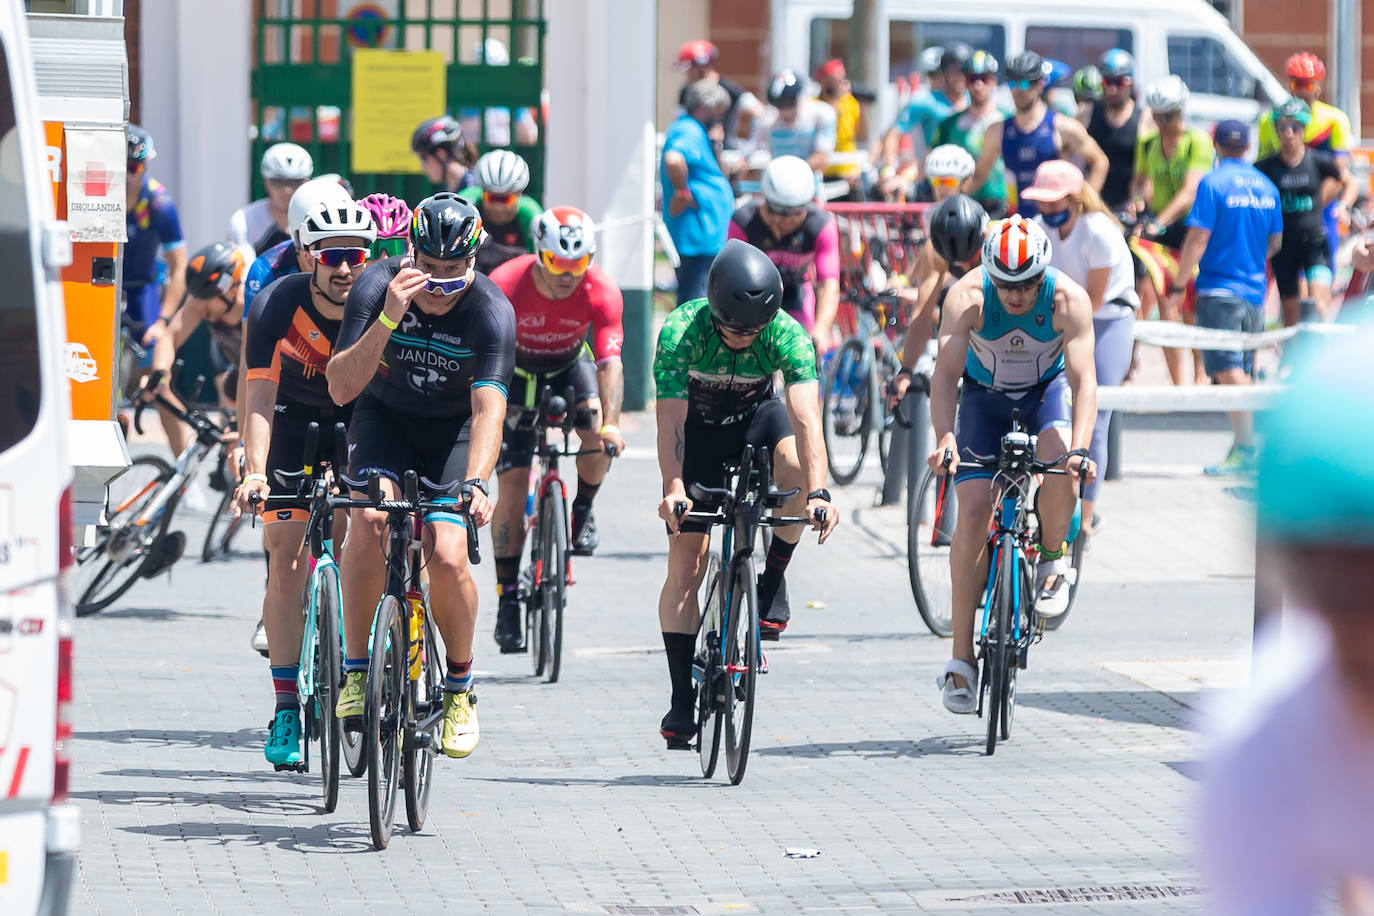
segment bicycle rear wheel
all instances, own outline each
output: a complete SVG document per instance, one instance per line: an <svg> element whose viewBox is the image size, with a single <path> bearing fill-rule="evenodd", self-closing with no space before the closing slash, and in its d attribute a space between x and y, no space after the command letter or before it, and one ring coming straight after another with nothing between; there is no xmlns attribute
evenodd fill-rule
<svg viewBox="0 0 1374 916"><path fill-rule="evenodd" d="M428 738L422 741L418 729L418 723L442 710L443 697L438 645L426 595L426 611L423 632L423 643L420 648L422 669L420 679L412 682L409 694L410 720L416 723L416 734L407 736L404 760L404 782L407 823L412 832L420 832L426 820L435 756L430 748L439 745L442 719L428 731Z"/></svg>
<svg viewBox="0 0 1374 916"><path fill-rule="evenodd" d="M208 563L229 556L232 540L241 528L243 516L235 517L234 492L232 486L223 495L216 511L211 518L203 545L201 556L202 562Z"/></svg>
<svg viewBox="0 0 1374 916"><path fill-rule="evenodd" d="M954 486L951 480L944 489L944 499L939 498L945 478L927 470L909 508L907 529L908 539L908 567L910 586L920 615L933 634L945 638L952 637L952 590L949 554L955 519Z"/></svg>
<svg viewBox="0 0 1374 916"><path fill-rule="evenodd" d="M730 585L726 593L728 597L725 651L727 700L725 722L727 771L731 784L738 785L744 778L749 751L755 702L756 682L760 653L758 626L756 583L752 559L745 557L732 562Z"/></svg>
<svg viewBox="0 0 1374 916"><path fill-rule="evenodd" d="M546 512L542 532L545 542L544 556L543 621L542 641L546 654L545 670L549 683L557 682L561 672L561 657L568 572L568 528L566 518L566 506L561 494L553 494L545 502Z"/></svg>
<svg viewBox="0 0 1374 916"><path fill-rule="evenodd" d="M1050 630L1056 630L1060 628L1073 608L1082 580L1082 571L1088 535L1081 528L1071 548L1072 566L1075 572L1074 581L1070 587L1068 603L1063 613L1046 621L1046 628Z"/></svg>
<svg viewBox="0 0 1374 916"><path fill-rule="evenodd" d="M724 699L719 689L722 684L722 673L719 668L723 595L723 581L720 554L714 550L710 553L700 601L702 614L697 637L697 647L693 662L693 675L698 691L698 749L703 777L710 778L714 773L718 760L722 721L721 711Z"/></svg>
<svg viewBox="0 0 1374 916"><path fill-rule="evenodd" d="M830 361L824 379L822 411L823 431L830 474L838 484L849 484L856 478L862 467L867 451L872 422L871 398L873 366L865 342L857 338L849 338L843 342Z"/></svg>
<svg viewBox="0 0 1374 916"><path fill-rule="evenodd" d="M161 518L141 527L135 523L173 477L174 471L168 462L156 456L145 455L134 458L129 469L110 484L107 495L108 521L97 531L94 545L76 548L75 595L77 616L87 616L105 609L127 592L140 577L146 559L152 547L165 532L176 502L174 496L163 509Z"/></svg>
<svg viewBox="0 0 1374 916"><path fill-rule="evenodd" d="M385 595L379 604L368 668L364 720L366 744L370 834L375 849L384 849L388 844L393 830L400 765L402 732L404 724L407 668L407 638L403 628L400 603L393 595Z"/></svg>
<svg viewBox="0 0 1374 916"><path fill-rule="evenodd" d="M530 587L525 611L526 621L527 646L534 675L542 678L548 665L548 624L545 605L545 592L550 575L546 553L546 517L548 513L544 505L551 500L541 497L531 543Z"/></svg>
<svg viewBox="0 0 1374 916"><path fill-rule="evenodd" d="M314 696L310 702L311 716L320 745L319 757L325 812L333 812L337 806L340 772L340 739L341 727L335 715L336 692L341 679L342 652L339 630L339 596L337 580L330 569L319 573L316 597L316 644L314 656Z"/></svg>
<svg viewBox="0 0 1374 916"><path fill-rule="evenodd" d="M1012 577L1014 573L1014 549L1012 539L1008 534L1003 540L997 553L997 571L992 598L992 616L994 631L990 635L983 652L984 680L988 689L985 706L987 725L986 755L990 756L994 754L1004 712L1008 707L1008 677L1016 662L1011 630L1013 615Z"/></svg>
<svg viewBox="0 0 1374 916"><path fill-rule="evenodd" d="M899 429L894 408L889 407L887 393L892 380L900 368L900 363L896 358L895 354L888 346L883 346L875 353L874 370L871 374L871 397L874 409L880 465L886 475L892 438L895 429Z"/></svg>

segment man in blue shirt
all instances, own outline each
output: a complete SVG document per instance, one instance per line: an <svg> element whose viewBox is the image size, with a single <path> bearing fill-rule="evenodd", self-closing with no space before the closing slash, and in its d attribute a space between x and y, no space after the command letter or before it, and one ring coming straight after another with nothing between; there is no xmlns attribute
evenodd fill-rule
<svg viewBox="0 0 1374 916"><path fill-rule="evenodd" d="M1267 290L1266 263L1282 246L1282 218L1278 190L1266 175L1243 160L1249 141L1249 127L1240 121L1226 120L1217 124L1213 141L1220 161L1201 181L1190 213L1177 277L1188 278L1198 268L1196 322L1199 327L1253 333L1262 328L1264 298ZM1232 412L1231 419L1236 439L1224 461L1205 470L1214 475L1249 473L1255 466L1251 416L1248 412ZM1202 351L1204 370L1218 385L1249 385L1253 362L1253 351ZM1179 307L1186 284L1176 284L1168 290L1172 306Z"/></svg>
<svg viewBox="0 0 1374 916"><path fill-rule="evenodd" d="M714 80L702 80L688 85L683 98L684 111L666 132L661 163L661 185L665 224L680 257L680 265L676 270L678 285L677 304L705 296L707 272L711 262L726 242L728 225L734 209L734 199L731 187L721 169L707 132L708 126L722 119L730 104L729 94Z"/></svg>

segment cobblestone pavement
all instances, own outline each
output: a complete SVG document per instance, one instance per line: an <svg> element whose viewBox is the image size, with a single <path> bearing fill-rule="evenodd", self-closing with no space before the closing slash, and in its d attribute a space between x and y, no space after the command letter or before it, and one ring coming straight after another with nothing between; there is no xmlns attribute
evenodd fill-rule
<svg viewBox="0 0 1374 916"><path fill-rule="evenodd" d="M1035 650L1019 684L1015 734L991 759L981 755L982 721L945 713L934 685L950 647L924 631L906 580L902 509L872 508L876 469L841 492L846 524L823 550L808 536L789 575L795 623L769 656L771 671L761 682L753 753L743 786L701 780L695 754L665 751L656 731L669 692L654 609L666 554L661 525L652 516L658 488L650 416L628 417L632 447L597 501L603 542L596 558L577 561L562 682L551 686L531 678L525 656L500 656L490 640L494 604L490 560L479 569L483 603L477 661L483 743L472 758L438 762L429 823L419 836L399 828L388 851L369 849L364 783L345 779L337 812L323 815L314 777L271 773L261 755L272 698L266 663L247 647L260 599L262 560L257 552L208 566L186 557L168 577L140 584L113 609L78 623L74 797L83 811L84 837L74 911L92 913L528 911L610 913L859 912L1203 913L1191 844L1199 695L1212 685L1241 682L1249 649L1252 558L1244 506L1204 477L1148 475L1149 468L1204 463L1225 449L1224 422L1174 432L1152 423L1127 433L1134 475L1106 487L1101 505L1106 519L1073 618ZM186 516L190 543L198 545L204 519ZM793 847L820 851L813 858L785 858Z"/></svg>

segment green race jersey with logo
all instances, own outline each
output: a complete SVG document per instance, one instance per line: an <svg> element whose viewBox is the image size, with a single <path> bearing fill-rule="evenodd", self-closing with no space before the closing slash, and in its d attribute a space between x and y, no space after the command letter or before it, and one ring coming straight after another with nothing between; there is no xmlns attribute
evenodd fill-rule
<svg viewBox="0 0 1374 916"><path fill-rule="evenodd" d="M708 302L705 298L685 302L669 315L660 333L654 363L654 376L658 399L684 399L688 401L688 422L706 425L723 425L748 419L760 405L773 396L773 374L780 370L785 384L817 380L815 348L803 325L781 310L745 350L734 351L726 345L714 327Z"/></svg>

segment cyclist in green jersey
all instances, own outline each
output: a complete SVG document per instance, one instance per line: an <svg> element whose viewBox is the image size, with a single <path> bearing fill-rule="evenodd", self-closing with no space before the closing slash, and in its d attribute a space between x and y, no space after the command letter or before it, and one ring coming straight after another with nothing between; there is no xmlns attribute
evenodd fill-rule
<svg viewBox="0 0 1374 916"><path fill-rule="evenodd" d="M654 364L657 393L658 450L664 496L658 511L670 530L668 573L659 602L659 614L672 687L672 704L659 729L671 748L687 748L696 730L695 697L691 666L700 614L697 597L709 546L708 527L689 520L680 522L675 510L679 504L693 505L687 491L691 482L714 488L724 486L724 463L737 459L746 442L772 450L775 481L782 490L797 487L802 491L779 510L784 514L810 516L823 544L839 520L824 482L827 464L822 431L814 346L804 327L781 309L782 278L767 255L741 240L730 240L711 264L707 282L708 298L688 301L670 314L659 336ZM787 624L789 613L783 576L803 530L778 527L757 587L761 637L775 640ZM781 371L786 388L783 399L773 391L773 375Z"/></svg>
<svg viewBox="0 0 1374 916"><path fill-rule="evenodd" d="M963 63L963 72L966 77L970 102L965 110L952 114L939 123L935 130L935 145L954 144L968 151L975 159L981 154L985 130L993 123L999 123L1011 115L1010 111L998 107L993 98L997 85L1000 66L996 57L984 51L977 51ZM1008 213L1009 195L1005 167L999 158L984 182L972 191L972 195L995 219Z"/></svg>
<svg viewBox="0 0 1374 916"><path fill-rule="evenodd" d="M533 227L543 211L539 202L523 193L528 185L530 176L527 163L518 155L508 150L493 150L480 157L476 166L477 184L460 190L458 194L474 206L482 217L485 239L476 256L476 270L489 275L498 266L521 255L535 253Z"/></svg>

